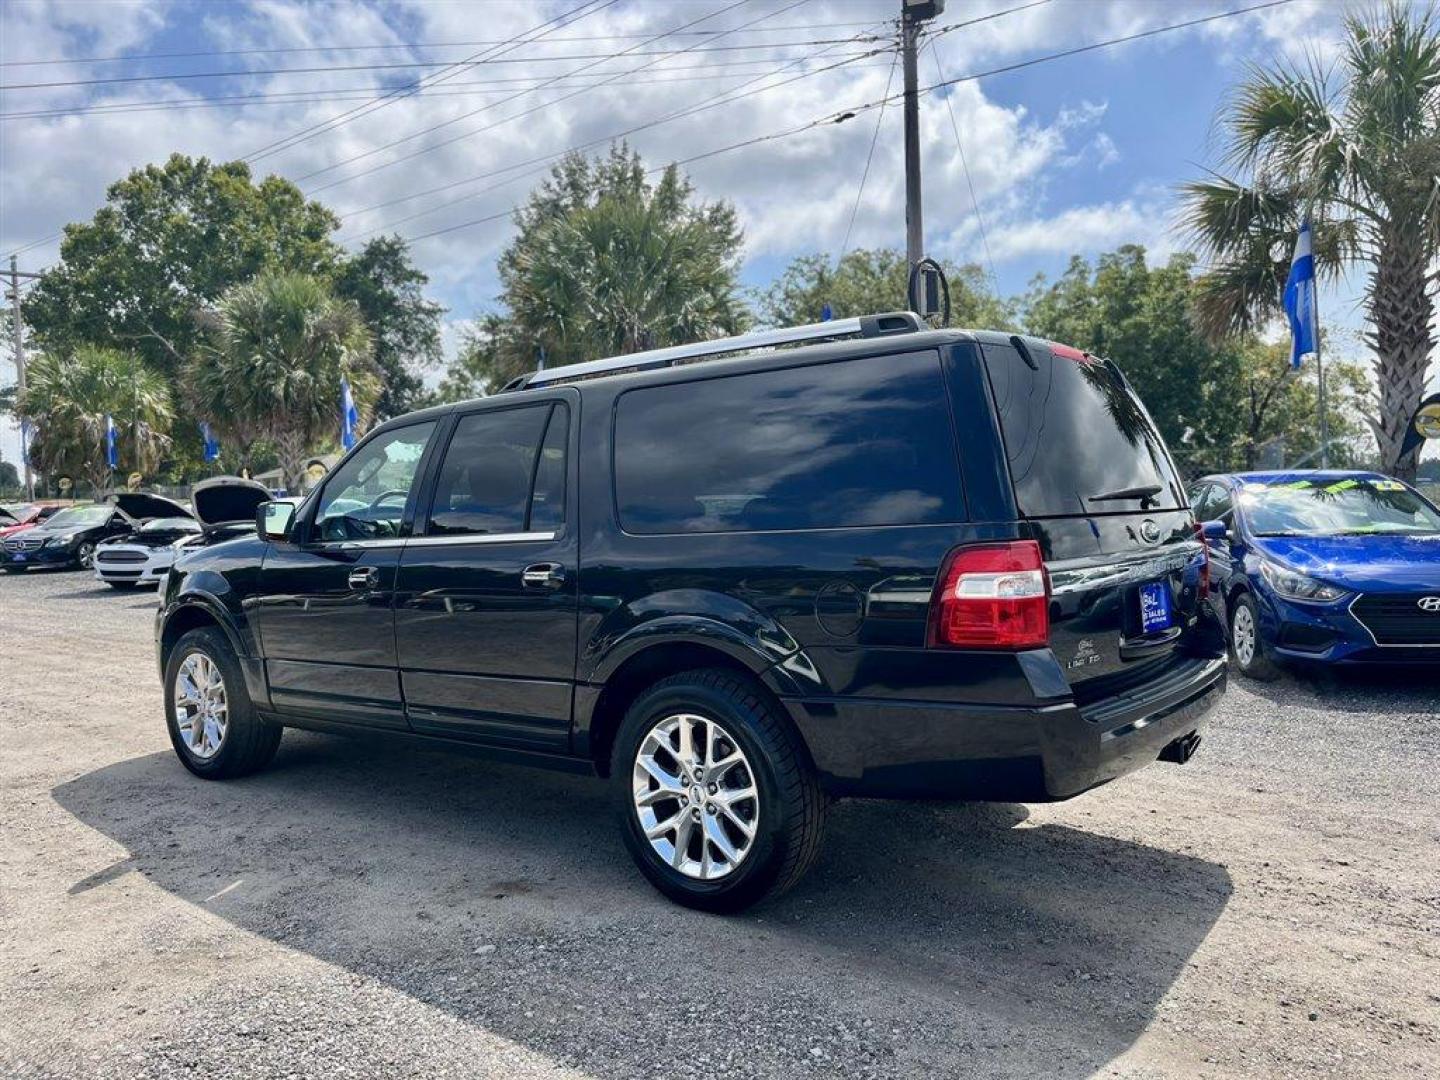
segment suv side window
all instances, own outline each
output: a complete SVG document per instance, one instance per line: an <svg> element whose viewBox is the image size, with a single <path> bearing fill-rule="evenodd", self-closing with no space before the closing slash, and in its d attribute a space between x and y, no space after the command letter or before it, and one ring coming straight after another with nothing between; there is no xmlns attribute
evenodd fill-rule
<svg viewBox="0 0 1440 1080"><path fill-rule="evenodd" d="M565 403L543 403L532 406L474 413L461 417L441 464L426 531L427 535L495 535L558 528L564 521L565 450L569 411Z"/></svg>
<svg viewBox="0 0 1440 1080"><path fill-rule="evenodd" d="M387 538L399 535L410 492L426 447L436 428L434 421L399 428L374 438L351 457L326 481L315 517L314 536L324 542Z"/></svg>
<svg viewBox="0 0 1440 1080"><path fill-rule="evenodd" d="M719 377L628 391L618 400L614 429L616 501L623 529L634 534L753 531L936 523L963 520L958 466L938 353L926 351Z"/></svg>

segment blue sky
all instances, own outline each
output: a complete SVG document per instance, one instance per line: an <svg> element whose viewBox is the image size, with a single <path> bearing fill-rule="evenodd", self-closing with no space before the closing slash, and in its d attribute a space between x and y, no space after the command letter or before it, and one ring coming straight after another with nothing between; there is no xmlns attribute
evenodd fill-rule
<svg viewBox="0 0 1440 1080"><path fill-rule="evenodd" d="M255 162L255 170L289 176L347 217L340 236L359 235L423 210L426 216L393 228L407 238L504 211L525 195L535 174L486 193L484 181L454 189L469 201L437 209L438 195L363 214L364 208L605 136L697 103L788 63L787 78L884 45L872 41L785 45L860 36L895 16L898 0L691 0L597 4L520 53L458 75L448 92L413 96ZM1246 65L1312 50L1333 57L1344 4L1322 0L1294 0L1278 7L961 85L949 95L967 154L1001 291L1020 292L1037 272L1057 274L1073 253L1091 255L1134 241L1164 257L1181 242L1172 229L1175 186L1216 159L1209 140L1216 107ZM486 48L455 43L506 39L581 1L237 0L131 3L126 0L9 0L0 13L0 56L5 84L244 69L244 76L8 90L0 95L2 113L267 93L374 93L433 69L260 74L262 68L457 60ZM364 99L234 103L165 111L71 114L0 121L0 254L40 240L21 255L22 267L41 268L57 256L51 237L68 220L88 218L103 201L104 187L129 169L178 151L228 160L325 121ZM733 199L746 229L745 284L763 286L795 255L840 248L877 116L872 109L847 122L699 161L688 169L702 197ZM1054 0L943 35L938 50L951 77L1255 3L1246 0ZM883 97L889 67L882 54L638 133L632 140L649 162L682 159ZM984 262L975 208L964 181L944 97L934 94L923 101L927 242L933 254ZM494 260L511 230L503 219L416 242L415 259L432 276L432 291L449 309L449 336L495 301ZM858 215L851 246L904 246L900 110L889 108ZM322 49L87 64L77 59L140 52ZM1023 0L950 0L939 26L1017 6ZM1352 287L1321 298L1332 327L1353 331L1359 324ZM338 169L335 164L452 118L448 128ZM587 60L637 46L656 53L722 43L731 50ZM731 31L710 41L681 33L642 43L694 21L693 30ZM582 81L614 80L559 103ZM921 62L921 84L936 81L933 59ZM474 89L463 81L531 79ZM14 436L0 432L0 449L13 460ZM15 62L56 57L71 62L29 67ZM417 148L427 151L410 160L369 171ZM577 72L571 81L537 87L546 78Z"/></svg>

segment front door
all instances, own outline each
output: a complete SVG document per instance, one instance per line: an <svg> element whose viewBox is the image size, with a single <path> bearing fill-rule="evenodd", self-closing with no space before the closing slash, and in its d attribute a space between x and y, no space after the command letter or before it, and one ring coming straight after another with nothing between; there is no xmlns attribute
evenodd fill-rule
<svg viewBox="0 0 1440 1080"><path fill-rule="evenodd" d="M563 753L569 746L576 640L577 554L573 451L579 401L573 388L524 397L522 404L491 404L460 415L435 474L433 497L402 552L396 591L396 634L403 693L414 730L520 748Z"/></svg>
<svg viewBox="0 0 1440 1080"><path fill-rule="evenodd" d="M396 573L407 524L413 517L416 482L425 451L438 426L432 421L387 431L370 439L326 480L312 516L296 525L296 541L271 545L261 572L259 621L272 703L277 711L373 727L406 728L397 670L392 606Z"/></svg>

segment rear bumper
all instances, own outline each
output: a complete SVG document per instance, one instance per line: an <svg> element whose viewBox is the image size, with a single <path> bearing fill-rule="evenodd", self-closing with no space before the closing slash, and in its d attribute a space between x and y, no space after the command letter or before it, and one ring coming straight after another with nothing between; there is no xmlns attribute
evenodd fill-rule
<svg viewBox="0 0 1440 1080"><path fill-rule="evenodd" d="M790 700L785 703L806 741L823 783L832 794L892 798L947 798L1036 802L1066 799L1156 761L1170 744L1202 732L1207 716L1221 698L1226 686L1225 660L1195 658L1178 665L1165 678L1083 708L1071 702L1050 706L998 708L879 700Z"/></svg>

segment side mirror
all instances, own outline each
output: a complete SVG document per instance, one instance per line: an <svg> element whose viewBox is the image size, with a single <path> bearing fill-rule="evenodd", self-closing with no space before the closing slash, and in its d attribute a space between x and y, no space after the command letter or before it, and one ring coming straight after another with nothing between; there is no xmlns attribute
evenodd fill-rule
<svg viewBox="0 0 1440 1080"><path fill-rule="evenodd" d="M295 513L295 504L287 502L267 501L260 504L256 510L256 524L257 534L262 540L281 541L288 539Z"/></svg>
<svg viewBox="0 0 1440 1080"><path fill-rule="evenodd" d="M1231 540L1231 532L1226 523L1220 520L1212 520L1202 524L1202 533L1207 540Z"/></svg>

